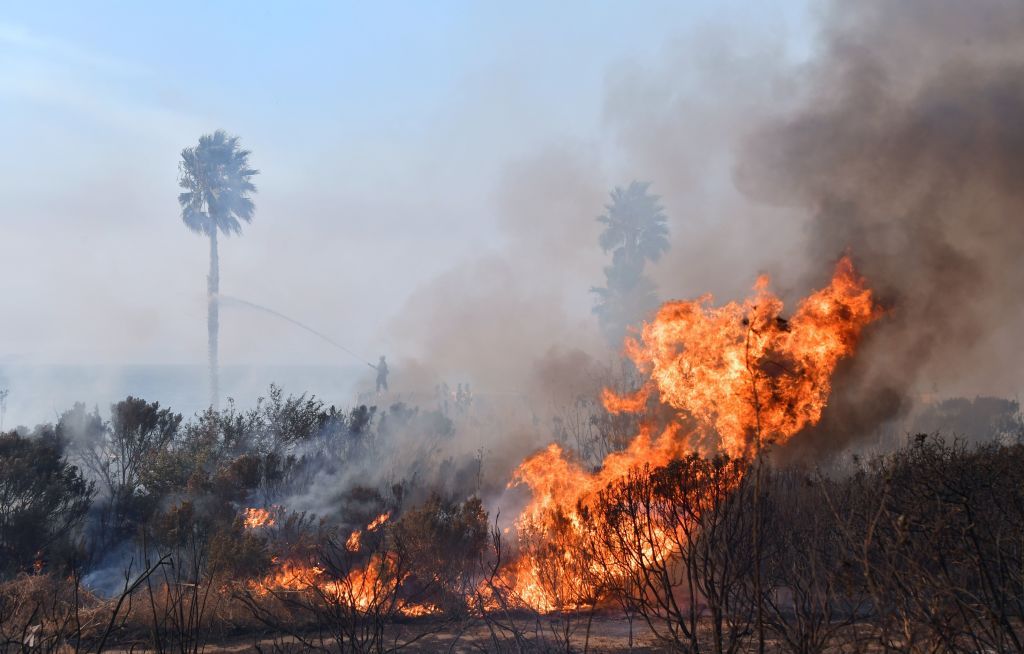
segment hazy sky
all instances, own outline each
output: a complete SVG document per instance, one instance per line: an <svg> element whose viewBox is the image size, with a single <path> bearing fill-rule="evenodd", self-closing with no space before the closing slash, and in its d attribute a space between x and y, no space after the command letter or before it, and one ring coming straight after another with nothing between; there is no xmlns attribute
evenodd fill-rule
<svg viewBox="0 0 1024 654"><path fill-rule="evenodd" d="M241 237L221 241L222 291L290 314L368 356L407 349L395 340L417 328L409 312L422 288L434 288L488 252L533 252L548 273L539 292L563 299L568 314L590 321L588 286L600 282L601 257L592 234L557 228L561 215L597 216L609 185L647 176L622 145L622 134L609 119L623 95L609 93L610 81L633 75L676 75L686 89L687 44L715 34L741 54L746 44L784 44L775 54L799 59L810 45L808 10L802 3L719 2L397 3L257 3L191 1L170 3L93 2L9 3L0 10L0 124L5 133L0 166L0 316L0 362L155 363L204 361L207 242L182 226L176 201L178 153L204 133L220 127L241 136L260 174L256 218ZM344 355L273 318L232 309L221 318L223 363L348 362ZM564 267L564 243L530 242L539 239L580 240ZM652 179L656 193L670 191L679 179ZM579 185L579 195L562 194L563 178ZM668 208L674 222L685 218L678 202ZM549 164L563 172L549 179L542 167ZM638 93L633 112L642 110L646 95Z"/></svg>

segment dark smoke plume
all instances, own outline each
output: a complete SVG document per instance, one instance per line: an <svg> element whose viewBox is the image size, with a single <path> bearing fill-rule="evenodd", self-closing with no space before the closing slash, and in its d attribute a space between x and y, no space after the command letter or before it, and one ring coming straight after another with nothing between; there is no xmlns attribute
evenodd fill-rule
<svg viewBox="0 0 1024 654"><path fill-rule="evenodd" d="M922 393L1003 393L1019 387L1022 356L1016 341L1022 327L1024 228L1024 3L998 0L968 3L945 1L877 2L837 3L825 17L820 54L805 74L800 107L771 119L752 134L735 170L738 186L753 199L810 213L806 237L810 270L825 271L836 257L847 250L891 313L869 336L857 358L837 379L832 407L814 435L797 440L817 450L833 449L899 415Z"/></svg>

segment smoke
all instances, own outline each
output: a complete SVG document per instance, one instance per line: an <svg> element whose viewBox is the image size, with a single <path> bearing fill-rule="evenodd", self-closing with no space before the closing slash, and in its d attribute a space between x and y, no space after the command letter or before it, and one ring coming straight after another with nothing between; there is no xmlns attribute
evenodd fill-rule
<svg viewBox="0 0 1024 654"><path fill-rule="evenodd" d="M826 422L801 442L814 449L832 449L900 414L918 393L1004 393L1019 387L1022 358L1015 337L1024 325L1020 299L1024 290L1024 268L1019 264L1024 241L1024 122L1024 5L996 0L967 4L951 1L836 3L824 17L820 53L802 74L799 106L767 118L748 138L736 169L736 182L752 199L808 215L804 241L808 286L846 249L890 312L836 382L837 393Z"/></svg>
<svg viewBox="0 0 1024 654"><path fill-rule="evenodd" d="M795 46L783 36L756 36L706 27L666 44L655 61L624 61L608 70L604 103L604 142L548 150L508 167L494 198L506 240L474 261L461 263L418 289L393 330L425 366L466 374L489 388L545 389L546 358L575 347L599 362L613 357L595 337L584 289L601 279L596 217L611 186L635 179L650 181L669 218L672 249L652 270L662 300L711 292L724 300L744 296L757 273L770 272L774 288L790 302L821 286L836 259L848 251L889 313L869 332L860 352L839 371L830 408L820 428L793 441L815 451L834 451L906 412L922 394L1011 394L1020 387L1021 356L1015 342L1023 323L1024 268L1018 262L1024 241L1021 175L1024 170L1024 6L1003 0L975 3L875 1L818 8L816 41Z"/></svg>
<svg viewBox="0 0 1024 654"><path fill-rule="evenodd" d="M450 383L471 381L479 394L503 401L501 419L470 428L472 446L485 448L484 465L501 480L530 452L554 440L555 419L582 396L594 401L618 369L618 347L608 345L599 332L590 288L604 284L603 267L612 263L597 244L602 225L595 220L604 211L611 189L637 180L651 183L650 194L660 196L669 224L670 251L649 267L660 300L696 296L712 291L724 297L743 296L759 272L776 265L790 251L796 251L799 227L791 223L780 229L779 214L789 219L794 211L754 203L735 188L731 176L737 144L750 129L750 114L793 86L784 73L790 57L775 38L708 29L703 25L661 47L655 61L623 61L607 70L602 108L601 136L591 141L569 140L547 146L506 165L490 196L501 238L480 248L476 257L454 263L445 272L420 284L391 326L389 341L404 348L393 367L395 385L399 385L411 361L418 378L424 369L436 371L432 378ZM766 60L779 67L765 76ZM786 267L772 269L786 279Z"/></svg>
<svg viewBox="0 0 1024 654"><path fill-rule="evenodd" d="M586 378L585 370L567 371L561 360L570 351L578 363L615 358L599 332L589 288L602 280L601 268L607 263L596 241L601 228L596 219L601 212L609 189L598 150L579 142L549 146L506 165L490 195L493 214L500 232L498 240L471 258L457 262L436 277L420 283L390 326L388 340L400 349L392 367L394 388L401 391L433 391L435 384L470 384L477 399L473 421L459 424L457 439L447 447L456 460L482 452L483 479L501 484L482 492L500 494L512 470L522 459L552 439L550 415L561 407L553 399L564 396L567 387L550 394L556 373L561 380ZM590 383L594 399L598 396L597 384Z"/></svg>
<svg viewBox="0 0 1024 654"><path fill-rule="evenodd" d="M541 101L516 96L505 67L488 72L486 93L454 93L438 126L417 113L409 121L429 125L429 137L351 128L367 135L356 150L332 132L323 153L304 159L291 126L241 129L267 168L259 226L223 254L236 295L268 297L268 304L303 320L370 361L387 354L393 389L404 394L431 393L436 385L471 382L477 395L510 398L507 425L477 430L466 439L467 450L519 451L547 442L542 403L568 401L618 355L602 341L591 309L607 258L597 245L599 215L612 188L639 179L663 200L672 249L649 269L661 300L713 293L722 301L745 296L757 273L770 272L774 289L790 301L821 285L836 258L848 250L890 311L841 373L826 424L809 439L816 447L840 444L901 413L920 392L1009 394L1019 386L1022 268L1019 177L1024 127L1020 127L1024 9L1009 0L869 2L816 7L817 39L809 43L780 25L690 23L669 40L660 31L609 56L596 118L591 96L544 85ZM168 244L154 251L100 244L118 257L86 269L124 284L77 283L12 287L12 311L40 318L12 322L6 333L10 343L70 343L45 354L64 361L79 343L93 344L77 357L91 362L101 341L120 357L125 351L125 324L139 360L153 355L177 360L202 351L198 289L205 270L205 251L186 243L173 200L144 224L99 231ZM268 317L233 311L225 318L224 360L325 360L332 351L306 334ZM174 180L174 153L206 123L189 117L117 160L166 162L130 184L129 213L143 215ZM78 216L70 225L122 225L90 190L112 188L114 177L105 174L99 182L63 195L49 212ZM12 374L9 422L62 409L78 396L25 404L31 390ZM176 273L159 281L171 304L141 286L155 267ZM86 260L85 238L74 238L54 260ZM562 103L571 117L571 129L540 109ZM15 232L15 254L42 251L38 244ZM70 322L60 315L89 316L61 337L54 326ZM24 254L7 276L39 267ZM184 405L162 387L144 396ZM348 402L340 385L331 385L331 401ZM361 363L346 378L362 373L372 383L373 372ZM150 271L128 280L114 268ZM592 59L565 59L584 73ZM353 154L339 160L334 151L340 142ZM43 296L57 298L52 309L35 300ZM288 390L307 390L298 379Z"/></svg>
<svg viewBox="0 0 1024 654"><path fill-rule="evenodd" d="M651 191L661 197L669 221L671 249L651 270L662 300L697 297L710 292L723 301L747 296L754 279L762 272L772 273L774 287L789 286L795 281L792 263L800 260L800 215L791 208L766 205L743 194L734 182L733 170L743 155L742 142L771 111L793 105L798 66L805 54L795 51L784 30L777 26L768 34L712 25L703 25L664 45L656 61L627 61L609 70L604 107L605 128L619 159L620 178L626 176L652 182Z"/></svg>
<svg viewBox="0 0 1024 654"><path fill-rule="evenodd" d="M482 392L528 392L534 363L551 346L562 344L600 348L600 338L590 312L589 286L600 279L603 256L596 244L600 227L595 218L600 213L607 191L597 154L580 143L548 147L534 155L507 164L490 197L500 234L499 241L472 258L458 262L434 278L420 284L390 327L391 341L402 345L404 355L433 365L440 376L459 381L471 380Z"/></svg>

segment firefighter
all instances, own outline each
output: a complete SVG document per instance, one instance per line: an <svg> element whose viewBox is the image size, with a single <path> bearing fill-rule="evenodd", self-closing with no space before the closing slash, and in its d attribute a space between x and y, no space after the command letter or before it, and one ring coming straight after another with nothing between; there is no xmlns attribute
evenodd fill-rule
<svg viewBox="0 0 1024 654"><path fill-rule="evenodd" d="M368 364L377 371L376 382L376 392L379 393L382 391L388 391L388 381L387 381L389 370L384 355L381 355L378 363L376 366Z"/></svg>

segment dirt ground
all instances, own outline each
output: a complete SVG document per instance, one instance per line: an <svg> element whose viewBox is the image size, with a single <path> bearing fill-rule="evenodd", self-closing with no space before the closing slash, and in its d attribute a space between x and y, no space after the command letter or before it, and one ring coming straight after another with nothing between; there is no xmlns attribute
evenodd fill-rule
<svg viewBox="0 0 1024 654"><path fill-rule="evenodd" d="M571 637L572 651L599 654L630 651L640 654L671 651L659 645L642 620L638 618L633 621L632 628L624 616L596 616L591 624L588 640L586 620L582 619L575 623ZM400 651L421 654L442 652L454 654L465 654L498 651L486 625L476 624L464 629L448 629L426 636ZM306 649L294 638L277 639L256 636L250 639L237 638L230 643L209 643L205 650L207 654L257 652L300 652ZM546 652L565 652L562 627L556 620L543 619L539 625L522 621L521 626L525 627L525 636L535 642L542 642L547 645L531 651ZM403 641L416 632L430 629L428 623L412 623L400 625L386 634L389 642L396 637ZM542 639L537 638L538 628L545 630Z"/></svg>

